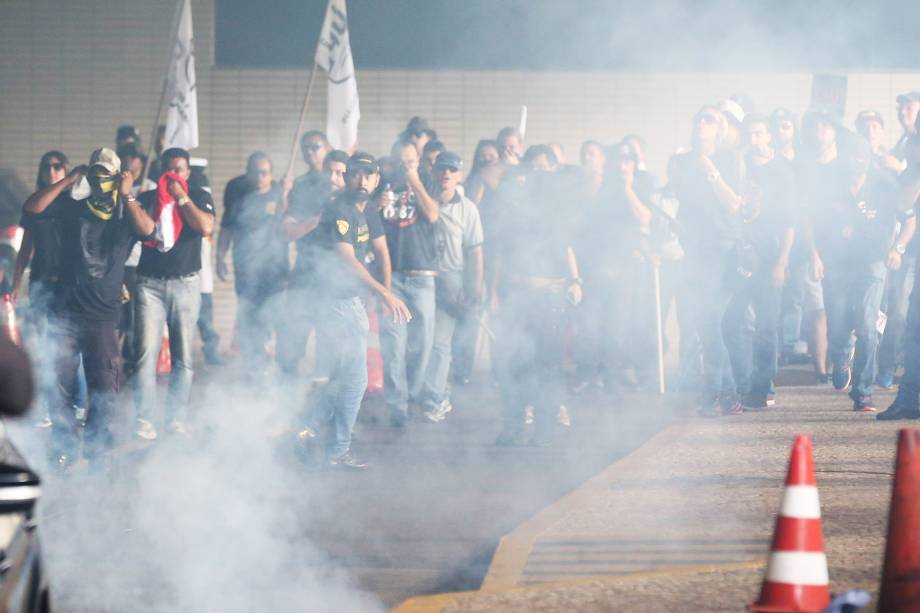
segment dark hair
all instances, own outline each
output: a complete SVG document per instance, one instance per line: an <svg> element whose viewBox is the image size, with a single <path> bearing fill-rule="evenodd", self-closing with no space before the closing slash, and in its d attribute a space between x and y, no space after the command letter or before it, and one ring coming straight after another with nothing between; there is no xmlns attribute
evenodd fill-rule
<svg viewBox="0 0 920 613"><path fill-rule="evenodd" d="M164 170L168 165L172 159L183 158L190 166L190 156L188 151L182 148L176 147L175 147L164 150L160 157L161 166Z"/></svg>
<svg viewBox="0 0 920 613"><path fill-rule="evenodd" d="M129 143L119 147L116 153L124 165L125 160L133 158L141 160L142 164L146 164L146 156L140 151L135 143Z"/></svg>
<svg viewBox="0 0 920 613"><path fill-rule="evenodd" d="M480 152L487 147L493 147L499 155L501 154L498 143L494 140L482 139L477 144L474 151L473 162L469 176L472 176L481 170L482 165L479 159Z"/></svg>
<svg viewBox="0 0 920 613"><path fill-rule="evenodd" d="M580 158L584 155L585 150L589 147L594 146L600 149L605 156L607 155L607 152L602 144L596 140L590 139L583 142L580 148Z"/></svg>
<svg viewBox="0 0 920 613"><path fill-rule="evenodd" d="M247 158L246 167L246 174L249 175L253 174L256 170L256 166L263 161L268 161L271 167L273 165L271 159L264 151L255 151Z"/></svg>
<svg viewBox="0 0 920 613"><path fill-rule="evenodd" d="M524 164L529 166L534 160L542 155L546 156L549 162L553 165L558 165L558 160L555 153L549 145L545 144L539 144L528 147L524 155L523 160Z"/></svg>
<svg viewBox="0 0 920 613"><path fill-rule="evenodd" d="M433 139L426 143L422 153L425 156L435 152L439 153L445 151L446 147L443 142L439 140Z"/></svg>
<svg viewBox="0 0 920 613"><path fill-rule="evenodd" d="M42 179L42 168L53 159L56 159L65 165L65 170L69 168L69 161L66 155L62 152L58 150L51 150L42 155L39 162L39 167L36 179L36 189L41 189L48 186Z"/></svg>
<svg viewBox="0 0 920 613"><path fill-rule="evenodd" d="M520 132L517 128L512 127L508 126L501 129L498 133L495 140L499 143L506 138L513 136L520 140L524 140Z"/></svg>
<svg viewBox="0 0 920 613"><path fill-rule="evenodd" d="M645 139L640 135L636 133L631 133L624 135L621 142L625 142L631 140L635 140L643 150L647 147L647 143Z"/></svg>
<svg viewBox="0 0 920 613"><path fill-rule="evenodd" d="M349 155L345 151L339 150L332 150L325 157L323 165L324 169L328 167L331 162L337 162L342 163L347 165Z"/></svg>
<svg viewBox="0 0 920 613"><path fill-rule="evenodd" d="M772 126L770 118L766 115L757 112L746 115L742 125L747 129L752 124L760 124L766 127L766 129L772 133Z"/></svg>
<svg viewBox="0 0 920 613"><path fill-rule="evenodd" d="M301 149L303 149L307 143L309 139L316 137L320 138L324 144L328 146L329 142L326 135L322 131L316 130L309 130L303 134L300 140Z"/></svg>

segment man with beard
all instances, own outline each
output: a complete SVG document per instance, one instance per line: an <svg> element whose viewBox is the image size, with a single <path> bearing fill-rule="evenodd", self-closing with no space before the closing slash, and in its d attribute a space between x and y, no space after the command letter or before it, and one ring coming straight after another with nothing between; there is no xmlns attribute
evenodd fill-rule
<svg viewBox="0 0 920 613"><path fill-rule="evenodd" d="M313 439L321 429L327 433L326 456L329 467L348 470L365 470L368 464L354 456L351 450L352 433L367 384L367 366L366 362L368 323L363 297L370 289L382 302L384 316L399 322L409 322L412 318L408 308L390 289L390 258L379 215L367 209L371 193L376 189L380 179L378 162L369 153L357 152L349 158L345 177L346 187L323 211L318 230L322 239L314 261L318 287L323 298L318 335L317 351L327 356L329 363L329 380L321 390L306 427L301 433L302 438ZM368 267L376 261L382 282L375 279Z"/></svg>
<svg viewBox="0 0 920 613"><path fill-rule="evenodd" d="M570 231L560 219L558 204L564 191L555 172L557 165L554 153L547 145L530 147L524 156L522 167L509 175L499 189L502 209L498 231L503 239L497 247L493 305L497 308L497 337L493 353L503 402L503 429L495 443L499 445L517 444L523 432L525 407L532 406L534 410L535 431L529 443L538 447L551 443L564 387L563 371L565 315L569 305L577 305L581 299L581 280L570 238Z"/></svg>
<svg viewBox="0 0 920 613"><path fill-rule="evenodd" d="M78 424L73 409L72 392L82 354L89 392L89 410L84 430L83 454L91 463L104 462L113 445L112 425L119 386L119 357L116 328L120 315L125 262L135 242L152 235L155 228L153 220L146 214L132 193L133 176L127 172L119 173L121 162L112 150L103 148L93 152L88 166L77 167L63 179L33 194L23 206L25 212L55 220L61 240L60 280L55 287L51 303L50 337L57 347L56 369L58 384L58 398L51 405L52 432L51 445L52 460L60 470L75 462L78 446ZM90 187L89 196L78 199L61 195L85 175Z"/></svg>
<svg viewBox="0 0 920 613"><path fill-rule="evenodd" d="M398 148L400 166L394 184L385 184L379 196L379 214L382 220L392 264L392 292L407 304L413 315L411 323L385 318L380 322L380 337L384 368L384 394L393 425L399 427L404 425L408 412L408 402L419 402L433 343L435 327L435 285L438 272L438 255L435 237L436 226L440 213L438 203L428 194L419 175L419 155L413 143L403 143Z"/></svg>
<svg viewBox="0 0 920 613"><path fill-rule="evenodd" d="M726 313L725 338L729 351L734 379L745 410L764 410L773 391L773 380L777 371L780 301L794 238L794 217L791 209L794 174L790 161L775 154L769 129L769 118L753 113L745 118L748 146L746 158L748 174L746 184L747 195L742 211L744 221L742 241L750 257L750 276L735 293ZM749 308L755 316L753 330L748 319Z"/></svg>

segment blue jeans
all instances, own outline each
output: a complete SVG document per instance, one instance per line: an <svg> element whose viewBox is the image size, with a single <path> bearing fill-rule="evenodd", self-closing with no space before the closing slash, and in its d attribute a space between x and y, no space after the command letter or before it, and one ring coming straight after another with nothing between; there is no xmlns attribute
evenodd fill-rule
<svg viewBox="0 0 920 613"><path fill-rule="evenodd" d="M728 351L724 341L723 322L733 291L726 280L736 273L731 269L730 250L725 249L707 255L687 258L686 265L688 287L693 288L694 294L686 296L698 337L702 354L703 372L702 399L704 406L720 400L724 405L733 402L737 395Z"/></svg>
<svg viewBox="0 0 920 613"><path fill-rule="evenodd" d="M369 326L366 310L360 298L333 300L321 307L320 323L318 327L317 352L322 354L329 369L329 381L322 388L318 401L309 418L309 424L314 430L327 432L327 456L331 458L340 457L349 450L354 426L356 422L367 385L367 338Z"/></svg>
<svg viewBox="0 0 920 613"><path fill-rule="evenodd" d="M322 303L318 298L316 289L302 286L292 286L287 289L285 300L285 312L281 316L282 326L277 341L277 359L282 370L287 376L295 377L299 374L300 363L304 356L310 331L317 329ZM312 376L321 378L326 376L326 368L321 359L322 355L317 350Z"/></svg>
<svg viewBox="0 0 920 613"><path fill-rule="evenodd" d="M766 271L759 271L742 290L735 293L727 309L724 324L724 336L731 362L733 377L739 394L750 394L764 397L772 391L773 380L776 376L779 338L781 290L773 287ZM753 322L749 316L751 309L754 315Z"/></svg>
<svg viewBox="0 0 920 613"><path fill-rule="evenodd" d="M884 262L873 263L864 270L832 270L823 280L825 306L828 320L828 355L835 365L845 365L849 358L851 333L855 331L856 341L856 350L852 373L853 380L850 395L855 401L871 397L876 374L877 356L879 337L877 325L887 272Z"/></svg>
<svg viewBox="0 0 920 613"><path fill-rule="evenodd" d="M137 417L153 421L156 403L156 364L161 346L164 324L168 329L170 351L172 362L165 416L165 422L186 419L187 410L193 377L193 346L200 309L201 298L199 274L194 274L183 278L165 279L142 276L138 277L135 308L135 333L137 364Z"/></svg>
<svg viewBox="0 0 920 613"><path fill-rule="evenodd" d="M920 402L920 293L911 293L906 321L904 337L904 373L899 385L897 398L896 402L911 407L917 407ZM914 273L914 287L920 287L920 266L916 266Z"/></svg>
<svg viewBox="0 0 920 613"><path fill-rule="evenodd" d="M887 317L886 328L878 349L878 365L879 371L887 371L893 374L903 362L904 348L909 302L914 286L915 270L917 261L915 257L904 257L900 269L889 273L886 291L887 305L885 309Z"/></svg>
<svg viewBox="0 0 920 613"><path fill-rule="evenodd" d="M457 322L453 314L438 306L435 314L434 337L431 354L421 393L421 400L424 406L429 409L436 408L443 402L449 400L450 392L448 379L451 367L452 351L452 341Z"/></svg>
<svg viewBox="0 0 920 613"><path fill-rule="evenodd" d="M387 405L392 412L406 413L409 400L417 401L420 397L431 354L435 331L436 308L435 303L435 276L407 276L394 271L391 290L409 307L412 318L410 324L394 322L392 317L380 314L380 339L384 368L384 394Z"/></svg>

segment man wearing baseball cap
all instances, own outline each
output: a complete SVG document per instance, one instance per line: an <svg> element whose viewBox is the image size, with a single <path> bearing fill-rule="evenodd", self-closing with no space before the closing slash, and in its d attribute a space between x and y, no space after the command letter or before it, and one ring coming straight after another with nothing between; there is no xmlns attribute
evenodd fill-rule
<svg viewBox="0 0 920 613"><path fill-rule="evenodd" d="M81 353L89 389L89 410L84 432L83 454L92 464L101 463L104 468L108 451L113 447L112 424L119 385L119 355L116 330L121 311L125 261L136 241L152 235L156 226L132 194L133 176L127 172L120 172L120 161L112 149L102 148L93 152L88 165L75 168L62 180L32 194L24 205L24 211L53 220L61 242L61 273L52 298L49 334L57 346L58 397L50 409L53 425L51 441L52 462L60 469L65 469L75 461L78 448L78 428L68 390L73 390ZM89 185L89 193L58 197L85 176Z"/></svg>
<svg viewBox="0 0 920 613"><path fill-rule="evenodd" d="M369 465L354 456L351 450L352 433L368 382L366 361L368 324L365 302L368 293L376 294L382 304L384 317L408 323L412 317L408 308L390 289L391 264L385 236L378 213L366 209L380 178L378 162L371 154L356 151L348 160L345 177L346 187L324 208L317 231L321 240L314 258L317 289L323 300L317 332L317 353L325 355L329 363L329 381L323 387L309 417L307 426L300 432L300 439L307 441L315 439L321 430L327 433L326 458L330 468L348 470L365 470ZM371 264L375 264L380 281L370 272Z"/></svg>
<svg viewBox="0 0 920 613"><path fill-rule="evenodd" d="M884 133L884 121L881 113L875 110L863 110L856 116L855 125L857 133L864 137L869 144L873 159L873 167L877 170L888 170L896 175L902 173L907 164L889 153L883 145Z"/></svg>

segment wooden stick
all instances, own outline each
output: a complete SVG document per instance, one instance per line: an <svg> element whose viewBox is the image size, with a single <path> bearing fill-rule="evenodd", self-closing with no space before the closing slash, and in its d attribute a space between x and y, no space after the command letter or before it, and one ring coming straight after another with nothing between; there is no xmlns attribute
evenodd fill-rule
<svg viewBox="0 0 920 613"><path fill-rule="evenodd" d="M655 265L653 267L654 276L656 317L657 342L658 377L659 381L659 394L663 395L665 391L664 364L663 339L663 329L662 314L661 295L660 272L659 266Z"/></svg>

